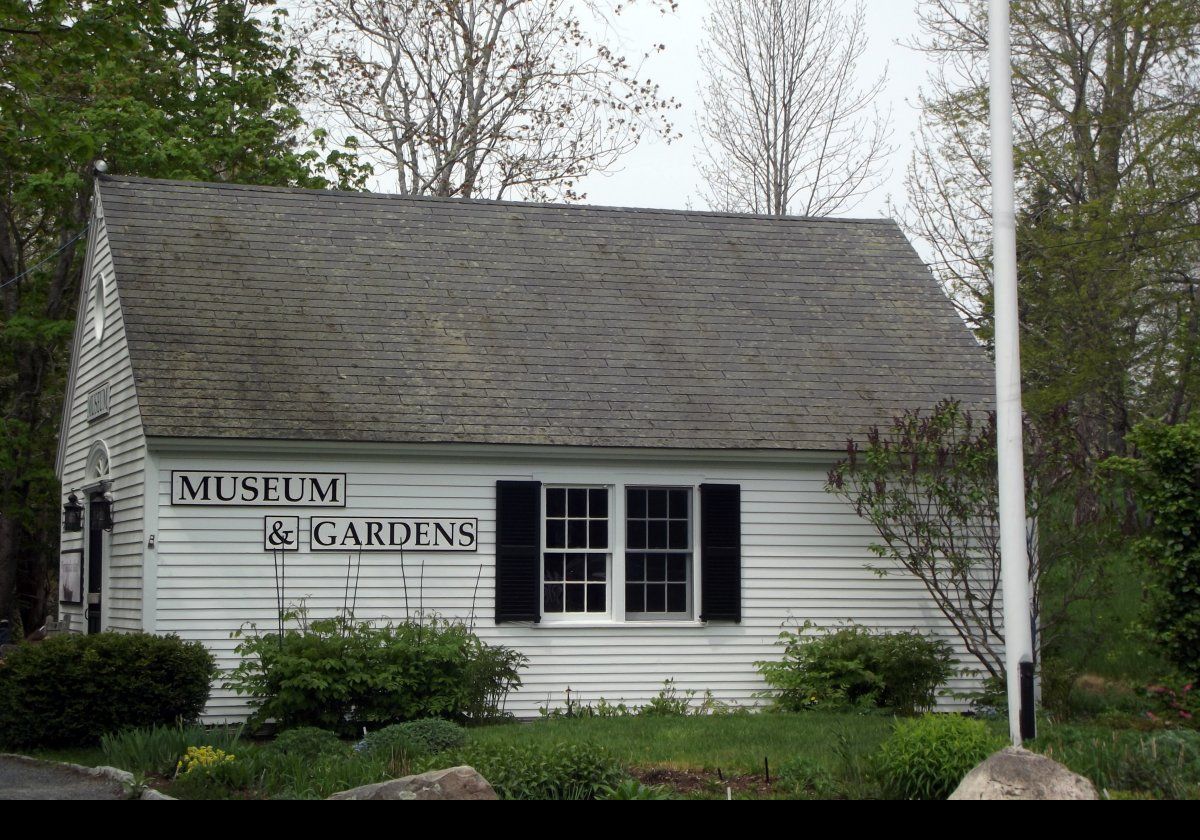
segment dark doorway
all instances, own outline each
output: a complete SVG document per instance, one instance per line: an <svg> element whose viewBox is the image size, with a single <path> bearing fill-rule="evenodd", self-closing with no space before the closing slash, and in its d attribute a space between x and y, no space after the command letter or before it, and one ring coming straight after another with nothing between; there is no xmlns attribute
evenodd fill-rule
<svg viewBox="0 0 1200 840"><path fill-rule="evenodd" d="M90 495L90 501L88 539L88 579L86 604L87 632L91 634L101 632L102 588L104 564L104 531L99 525L101 518L98 514L97 507L104 504L103 494L98 492Z"/></svg>

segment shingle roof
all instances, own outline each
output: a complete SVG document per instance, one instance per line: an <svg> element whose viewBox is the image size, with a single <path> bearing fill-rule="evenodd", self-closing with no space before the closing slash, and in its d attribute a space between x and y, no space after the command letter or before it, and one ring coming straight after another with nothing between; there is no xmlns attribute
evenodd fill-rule
<svg viewBox="0 0 1200 840"><path fill-rule="evenodd" d="M950 396L978 409L992 399L987 359L894 222L795 218L427 198L105 177L101 195L141 407L148 435L350 441L510 443L728 449L833 449L904 407L923 407Z"/></svg>

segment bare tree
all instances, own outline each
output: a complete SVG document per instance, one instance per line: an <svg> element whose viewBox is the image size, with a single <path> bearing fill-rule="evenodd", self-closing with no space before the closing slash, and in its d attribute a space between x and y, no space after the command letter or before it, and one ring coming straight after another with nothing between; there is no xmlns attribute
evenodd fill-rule
<svg viewBox="0 0 1200 840"><path fill-rule="evenodd" d="M706 110L699 123L705 146L698 165L705 180L704 198L712 209L773 214L825 215L850 209L883 180L891 146L890 112L881 114L874 103L886 82L887 70L865 88L858 81L857 65L867 47L862 2L845 12L836 4L814 0L712 0L701 56L707 77L701 91Z"/></svg>
<svg viewBox="0 0 1200 840"><path fill-rule="evenodd" d="M394 171L400 193L472 197L582 198L574 191L577 179L609 168L648 131L671 139L674 133L667 114L678 106L612 46L593 33L613 34L604 0L584 4L580 15L560 0L311 0L303 41L314 91L350 142ZM668 9L670 0L648 0ZM664 49L660 43L641 58Z"/></svg>

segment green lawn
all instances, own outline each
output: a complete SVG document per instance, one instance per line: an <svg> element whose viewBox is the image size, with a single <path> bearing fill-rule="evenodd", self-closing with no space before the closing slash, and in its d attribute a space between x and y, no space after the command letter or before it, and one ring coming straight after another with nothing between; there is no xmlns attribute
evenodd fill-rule
<svg viewBox="0 0 1200 840"><path fill-rule="evenodd" d="M471 729L470 739L479 743L530 744L563 742L600 744L622 762L632 766L714 771L718 769L735 773L762 772L765 757L773 767L801 755L833 769L842 746L855 754L871 754L891 731L893 720L890 716L839 714L813 712L802 714L740 714L715 716L552 719Z"/></svg>

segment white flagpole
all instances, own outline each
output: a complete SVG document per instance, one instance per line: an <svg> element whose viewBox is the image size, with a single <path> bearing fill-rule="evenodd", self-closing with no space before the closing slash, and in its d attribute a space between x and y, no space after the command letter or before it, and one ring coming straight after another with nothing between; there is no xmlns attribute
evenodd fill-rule
<svg viewBox="0 0 1200 840"><path fill-rule="evenodd" d="M991 0L989 17L991 158L992 164L994 313L998 447L999 523L1005 622L1005 654L1010 733L1014 746L1022 743L1020 663L1032 663L1032 649L1023 463L1019 333L1018 315L1012 119L1009 0Z"/></svg>

